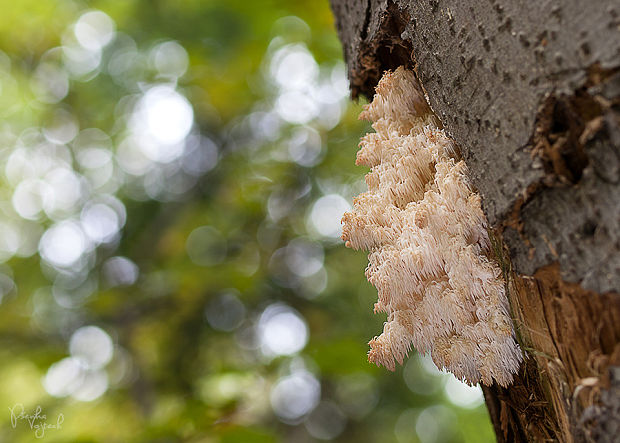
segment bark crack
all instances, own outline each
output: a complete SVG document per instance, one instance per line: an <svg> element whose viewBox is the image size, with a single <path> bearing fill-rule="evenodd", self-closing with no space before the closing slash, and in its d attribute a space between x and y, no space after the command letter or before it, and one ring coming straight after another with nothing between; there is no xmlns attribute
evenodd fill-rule
<svg viewBox="0 0 620 443"><path fill-rule="evenodd" d="M361 31L361 39L364 40L367 38L368 34L368 29L370 24L370 20L372 12L371 5L371 0L367 0L366 5L364 22L363 23Z"/></svg>

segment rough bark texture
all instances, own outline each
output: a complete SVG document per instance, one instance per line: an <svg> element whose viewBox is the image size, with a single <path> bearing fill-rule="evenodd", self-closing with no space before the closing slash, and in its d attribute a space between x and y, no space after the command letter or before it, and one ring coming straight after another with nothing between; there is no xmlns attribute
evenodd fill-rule
<svg viewBox="0 0 620 443"><path fill-rule="evenodd" d="M374 87L384 71L402 65L415 69L434 110L448 132L460 146L474 182L482 196L485 212L494 229L497 255L504 269L519 339L529 357L514 385L510 389L485 388L487 402L500 441L618 441L620 437L620 288L620 5L616 0L517 2L506 0L379 1L331 0L349 71L353 96L372 97Z"/></svg>

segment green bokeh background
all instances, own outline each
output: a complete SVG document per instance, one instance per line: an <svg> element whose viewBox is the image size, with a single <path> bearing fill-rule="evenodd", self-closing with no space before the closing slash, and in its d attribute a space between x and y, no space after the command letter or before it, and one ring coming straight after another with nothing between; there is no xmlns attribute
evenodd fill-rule
<svg viewBox="0 0 620 443"><path fill-rule="evenodd" d="M492 429L478 390L468 391L414 353L394 374L366 362L367 342L381 331L384 316L371 313L377 292L365 281L366 254L346 249L330 229L352 197L363 190L364 169L353 165L359 137L371 128L356 119L363 104L348 102L341 49L327 1L139 1L1 0L0 5L0 249L0 401L0 442L34 442L36 433L25 419L12 423L10 409L20 403L31 415L38 405L47 417L33 422L53 424L61 413L64 418L61 429L47 429L44 438L48 442L303 442L327 440L347 442L493 442ZM132 126L148 92L162 86L193 111L192 129L178 155L171 160L159 151L140 151L145 136ZM93 326L113 344L111 355L100 368L83 361L69 343L80 328ZM74 25L93 9L105 13L115 28L110 40L100 48L85 50ZM93 239L86 226L102 227L85 215L96 202L105 203L117 228L104 239ZM169 69L155 54L168 41L181 61ZM282 57L292 53L300 57L292 72L278 71ZM46 234L61 226L70 227L45 253ZM61 361L79 365L79 373L53 372ZM270 324L265 312L286 312L284 324ZM65 182L53 182L49 173L55 168L64 171ZM92 340L91 355L105 353L100 341ZM76 259L58 263L75 252L75 234L80 241ZM289 334L300 340L285 348ZM300 115L286 115L286 104Z"/></svg>

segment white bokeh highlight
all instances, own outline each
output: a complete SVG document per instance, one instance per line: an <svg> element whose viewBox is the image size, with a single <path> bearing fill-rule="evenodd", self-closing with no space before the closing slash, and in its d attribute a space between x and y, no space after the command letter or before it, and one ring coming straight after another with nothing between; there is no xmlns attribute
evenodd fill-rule
<svg viewBox="0 0 620 443"><path fill-rule="evenodd" d="M272 409L277 416L284 421L290 423L294 423L314 409L319 404L321 389L320 384L316 377L310 373L304 370L300 370L280 379L274 386L271 391L270 398Z"/></svg>
<svg viewBox="0 0 620 443"><path fill-rule="evenodd" d="M257 327L257 333L261 351L266 357L274 357L284 355L292 355L302 350L305 346L308 340L309 331L306 323L299 313L285 304L280 303L276 303L267 307L260 316Z"/></svg>
<svg viewBox="0 0 620 443"><path fill-rule="evenodd" d="M342 234L341 220L344 213L351 210L350 204L340 194L330 194L319 198L314 204L309 215L310 228L316 232L321 236L328 239L338 239Z"/></svg>
<svg viewBox="0 0 620 443"><path fill-rule="evenodd" d="M85 234L78 223L68 220L56 224L49 228L43 235L39 244L39 250L42 258L53 266L64 268L74 265L91 246Z"/></svg>
<svg viewBox="0 0 620 443"><path fill-rule="evenodd" d="M193 124L193 108L186 98L169 85L158 85L149 89L139 101L136 112L132 117L130 124L135 133L149 138L154 143L167 146L182 142L188 134ZM169 155L154 148L146 148L145 152L153 161L170 161Z"/></svg>
<svg viewBox="0 0 620 443"><path fill-rule="evenodd" d="M468 409L472 409L482 405L484 402L484 397L480 385L470 386L460 381L450 374L444 386L444 391L450 402L456 406Z"/></svg>
<svg viewBox="0 0 620 443"><path fill-rule="evenodd" d="M115 34L115 23L109 16L101 11L96 10L87 12L81 15L74 26L74 34L79 44L84 48L91 51L99 51L111 41Z"/></svg>
<svg viewBox="0 0 620 443"><path fill-rule="evenodd" d="M69 343L69 349L72 356L81 360L88 369L99 369L106 365L112 359L114 348L112 340L108 334L100 328L95 326L84 326L75 331L72 336Z"/></svg>

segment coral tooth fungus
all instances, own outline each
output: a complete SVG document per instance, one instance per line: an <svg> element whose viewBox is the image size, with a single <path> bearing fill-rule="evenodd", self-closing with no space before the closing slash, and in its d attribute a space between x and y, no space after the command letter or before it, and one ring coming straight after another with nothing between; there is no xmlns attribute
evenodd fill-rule
<svg viewBox="0 0 620 443"><path fill-rule="evenodd" d="M414 73L401 67L394 72L387 72L379 83L372 103L366 106L359 118L371 120L376 131L361 138L356 164L371 167L366 179L368 191L354 199L354 209L343 216L343 239L347 247L369 250L368 280L379 290L375 310L389 314L382 334L370 341L369 360L391 370L395 369L395 360L402 364L412 345L421 353L430 353L434 362L470 384L481 382L488 385L494 381L503 386L510 384L523 357L515 338L504 285L499 267L490 257L490 244L485 216L481 208L480 196L474 192L468 181L466 164L458 158L454 142L448 138L426 101Z"/></svg>

